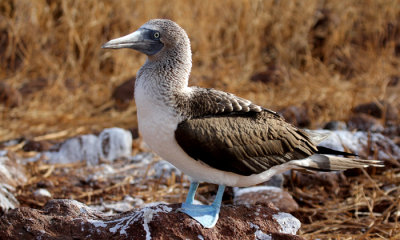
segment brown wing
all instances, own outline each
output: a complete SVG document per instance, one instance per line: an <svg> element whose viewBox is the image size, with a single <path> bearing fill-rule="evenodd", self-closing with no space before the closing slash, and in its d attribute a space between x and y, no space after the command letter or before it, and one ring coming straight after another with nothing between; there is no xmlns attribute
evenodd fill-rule
<svg viewBox="0 0 400 240"><path fill-rule="evenodd" d="M276 165L284 163L291 160L305 158L315 153L317 149L305 132L284 121L283 119L269 112L264 110L260 112L235 113L191 119L185 121L179 124L175 132L175 137L178 143L188 155L197 160L199 160L217 169L232 172L243 175L249 175L262 172Z"/></svg>
<svg viewBox="0 0 400 240"><path fill-rule="evenodd" d="M255 104L250 101L236 96L232 94L210 88L206 88L192 87L192 92L190 96L191 97L183 96L176 94L174 102L178 105L174 106L182 112L189 118L195 118L209 116L214 115L227 114L235 112L239 113L267 111L276 116L279 117L279 115L271 110L265 109Z"/></svg>

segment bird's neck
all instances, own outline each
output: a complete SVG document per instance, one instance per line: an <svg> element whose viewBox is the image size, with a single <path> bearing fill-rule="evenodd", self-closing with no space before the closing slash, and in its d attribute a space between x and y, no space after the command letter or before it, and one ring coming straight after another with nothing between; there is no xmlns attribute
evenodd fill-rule
<svg viewBox="0 0 400 240"><path fill-rule="evenodd" d="M192 66L190 46L181 45L174 48L168 49L156 56L150 56L138 73L137 84L144 86L148 90L156 94L160 94L164 96L172 96L178 92L183 91L188 87L188 82L191 69Z"/></svg>

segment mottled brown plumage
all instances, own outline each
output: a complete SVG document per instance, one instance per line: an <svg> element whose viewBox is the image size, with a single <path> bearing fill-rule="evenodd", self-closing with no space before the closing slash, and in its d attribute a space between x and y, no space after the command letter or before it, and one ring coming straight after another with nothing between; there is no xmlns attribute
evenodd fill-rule
<svg viewBox="0 0 400 240"><path fill-rule="evenodd" d="M222 114L214 116L200 117L187 120L179 124L175 134L176 140L188 155L209 165L220 170L232 172L243 175L248 175L260 173L267 170L272 167L293 160L306 158L317 152L317 148L305 132L284 121L278 116L265 110L258 112L253 111L249 112L232 111L228 114Z"/></svg>

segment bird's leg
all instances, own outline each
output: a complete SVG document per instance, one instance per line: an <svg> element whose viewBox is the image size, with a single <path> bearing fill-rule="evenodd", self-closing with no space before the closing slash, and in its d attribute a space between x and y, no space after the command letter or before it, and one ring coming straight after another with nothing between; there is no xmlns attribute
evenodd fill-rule
<svg viewBox="0 0 400 240"><path fill-rule="evenodd" d="M197 182L191 182L190 188L189 189L188 194L186 198L185 204L193 204L194 199L195 195L196 192L199 185L199 183Z"/></svg>
<svg viewBox="0 0 400 240"><path fill-rule="evenodd" d="M215 208L218 208L218 214L219 212L219 208L220 210L223 195L225 188L225 186L223 185L219 185L217 193L215 198L212 204Z"/></svg>
<svg viewBox="0 0 400 240"><path fill-rule="evenodd" d="M214 227L218 219L223 195L225 187L224 185L219 185L219 186L215 199L211 205L194 205L193 202L195 193L198 186L198 182L192 182L187 196L186 201L179 210L185 213L193 218L200 223L203 227L210 228Z"/></svg>

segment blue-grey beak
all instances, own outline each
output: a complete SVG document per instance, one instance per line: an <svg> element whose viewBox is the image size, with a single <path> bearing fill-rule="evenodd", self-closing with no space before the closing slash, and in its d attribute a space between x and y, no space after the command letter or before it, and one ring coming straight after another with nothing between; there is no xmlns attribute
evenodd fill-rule
<svg viewBox="0 0 400 240"><path fill-rule="evenodd" d="M162 49L164 45L160 40L160 33L154 30L143 28L141 28L136 31L132 33L122 37L111 40L103 45L102 48L111 49L130 48L141 52L147 55L154 55Z"/></svg>

